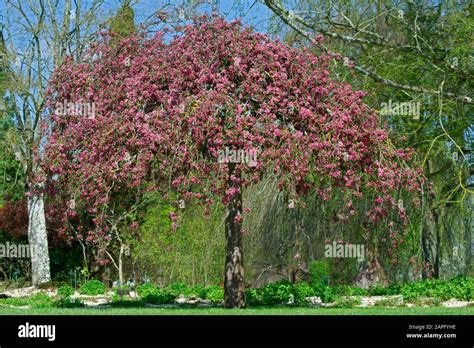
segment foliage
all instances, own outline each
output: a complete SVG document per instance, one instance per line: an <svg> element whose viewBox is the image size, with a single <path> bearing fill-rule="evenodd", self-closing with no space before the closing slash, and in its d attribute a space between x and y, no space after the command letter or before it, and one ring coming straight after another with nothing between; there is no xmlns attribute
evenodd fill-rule
<svg viewBox="0 0 474 348"><path fill-rule="evenodd" d="M137 285L136 291L138 295L139 296L143 298L144 297L155 294L159 292L159 290L155 285L148 283L144 284L142 284L138 286Z"/></svg>
<svg viewBox="0 0 474 348"><path fill-rule="evenodd" d="M38 292L38 293L29 297L27 301L27 305L28 305L35 308L44 308L51 307L53 304L53 299L46 294L42 292Z"/></svg>
<svg viewBox="0 0 474 348"><path fill-rule="evenodd" d="M64 285L64 286L59 287L57 291L58 295L62 298L68 298L72 295L74 294L74 288L68 285Z"/></svg>
<svg viewBox="0 0 474 348"><path fill-rule="evenodd" d="M293 289L294 287L294 297L295 305L300 306L307 305L307 301L306 298L309 297L315 296L315 292L312 286L305 282L299 282L295 284L294 283Z"/></svg>
<svg viewBox="0 0 474 348"><path fill-rule="evenodd" d="M14 239L18 240L27 236L28 226L28 216L26 200L16 201L7 200L9 201L4 202L4 206L0 206L0 232L4 233L8 238L9 240Z"/></svg>
<svg viewBox="0 0 474 348"><path fill-rule="evenodd" d="M54 300L43 292L39 292L31 296L26 297L12 298L0 299L0 304L10 305L17 307L26 306L30 306L34 308L46 308L54 306Z"/></svg>
<svg viewBox="0 0 474 348"><path fill-rule="evenodd" d="M329 263L324 260L322 261L313 261L310 265L309 270L310 280L312 285L315 286L325 285L329 285L329 280L331 272L330 266Z"/></svg>
<svg viewBox="0 0 474 348"><path fill-rule="evenodd" d="M361 299L358 297L338 297L335 302L331 307L338 308L342 308L353 307L361 304Z"/></svg>
<svg viewBox="0 0 474 348"><path fill-rule="evenodd" d="M334 286L316 285L300 282L294 284L284 281L269 284L261 288L256 288L248 289L246 293L249 305L260 305L269 306L287 304L292 294L293 296L295 305L306 305L305 297L319 296L323 302L327 303L336 302L336 306L345 307L360 304L360 296L373 296L402 295L404 300L409 301L413 301L425 297L432 297L439 300L447 300L453 298L461 300L472 300L474 297L474 279L465 277L456 277L449 281L437 280L429 280L390 286L386 288L377 287L367 290L351 286ZM399 299L390 299L386 301L386 305L395 305L400 303Z"/></svg>
<svg viewBox="0 0 474 348"><path fill-rule="evenodd" d="M316 296L320 297L323 302L327 303L335 301L337 297L337 295L332 287L328 286L320 285L313 287Z"/></svg>
<svg viewBox="0 0 474 348"><path fill-rule="evenodd" d="M196 204L189 205L181 212L182 220L175 232L171 228L170 213L177 213L173 203L174 199L171 195L166 200L157 194L147 194L150 203L146 207L139 230L139 237L132 245L131 255L140 275L146 275L147 280L165 287L178 280L190 284L201 284L206 285L218 283L222 277L222 262L224 247L222 239L214 237L221 233L221 224L223 213L222 207L217 205L211 209L208 216L204 217L204 208Z"/></svg>
<svg viewBox="0 0 474 348"><path fill-rule="evenodd" d="M172 284L167 289L169 293L176 297L185 296L189 295L191 292L191 290L185 283L177 282Z"/></svg>
<svg viewBox="0 0 474 348"><path fill-rule="evenodd" d="M289 305L295 305L299 306L308 304L304 298L317 295L314 290L308 283L300 282L293 284L287 281L281 281L275 283L269 284L261 288L251 289L247 289L246 294L248 303L251 305L262 306Z"/></svg>
<svg viewBox="0 0 474 348"><path fill-rule="evenodd" d="M198 297L203 299L206 298L207 291L205 287L201 285L196 285L189 289L188 296L194 297Z"/></svg>
<svg viewBox="0 0 474 348"><path fill-rule="evenodd" d="M470 300L474 299L474 279L465 277L457 277L448 281L444 280L436 280L436 279L403 284L400 291L401 295L403 295L404 299L408 301L416 299L420 297L431 297L438 298L442 300L448 300L452 298L463 300Z"/></svg>
<svg viewBox="0 0 474 348"><path fill-rule="evenodd" d="M375 287L369 290L369 294L374 296L379 295L403 295L405 301L413 301L423 297L430 297L442 300L447 300L454 298L468 301L474 299L474 278L462 276L458 276L449 280L443 280L435 279L392 285L385 288L379 287Z"/></svg>
<svg viewBox="0 0 474 348"><path fill-rule="evenodd" d="M334 291L337 295L344 296L368 296L368 293L369 294L367 290L359 287L345 285L341 285L339 286L333 286Z"/></svg>
<svg viewBox="0 0 474 348"><path fill-rule="evenodd" d="M88 295L101 295L105 294L106 290L105 286L101 281L93 279L86 282L80 287L79 291L81 294Z"/></svg>
<svg viewBox="0 0 474 348"><path fill-rule="evenodd" d="M390 298L386 298L379 300L374 303L374 306L381 307L391 307L402 306L404 305L403 298L397 297L392 297Z"/></svg>
<svg viewBox="0 0 474 348"><path fill-rule="evenodd" d="M64 297L66 298L61 298L57 300L56 301L54 304L55 307L64 308L79 308L84 307L84 304L77 298L74 299L69 297Z"/></svg>
<svg viewBox="0 0 474 348"><path fill-rule="evenodd" d="M204 298L214 303L221 303L224 299L224 291L222 287L218 286L210 286L205 289L205 296Z"/></svg>
<svg viewBox="0 0 474 348"><path fill-rule="evenodd" d="M161 289L152 284L142 284L137 287L137 293L140 297L142 302L146 303L155 304L166 304L173 303L177 297L177 295L173 294L167 289ZM175 293L178 292L184 288L180 285L174 287Z"/></svg>
<svg viewBox="0 0 474 348"><path fill-rule="evenodd" d="M112 18L110 25L110 32L116 35L112 38L116 41L123 39L130 36L134 34L136 30L134 22L134 12L132 8L131 8L129 4L123 4L119 9L117 14Z"/></svg>

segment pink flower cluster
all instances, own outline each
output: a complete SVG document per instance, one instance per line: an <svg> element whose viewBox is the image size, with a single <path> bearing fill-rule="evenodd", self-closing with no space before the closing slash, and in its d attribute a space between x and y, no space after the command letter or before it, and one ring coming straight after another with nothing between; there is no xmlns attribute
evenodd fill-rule
<svg viewBox="0 0 474 348"><path fill-rule="evenodd" d="M363 103L363 93L353 90L351 86L332 79L329 70L331 56L316 56L306 49L293 48L243 27L239 21L229 23L221 19L198 18L194 24L175 29L171 41L165 41L163 31L150 38L138 33L117 45L110 45L107 34L90 47L80 64L69 58L54 72L48 92L47 106L52 110L57 102L79 100L95 103L96 117L91 119L70 115L51 115L53 127L43 166L48 176L48 193L64 202L76 196L77 210L84 209L80 215L68 213L68 208L64 206L64 220L88 226L94 238L111 237L107 226L118 209L127 210L146 190L175 191L183 200L198 199L209 205L217 195L226 204L245 187L259 181L265 175L276 174L281 187L298 196L316 189L324 199L330 199L335 189L348 190L348 197L357 198L365 194L378 194L373 210L366 212L370 219L376 221L387 216L387 210L395 204L389 199L400 187L415 191L419 186L418 175L405 164L411 151L393 149L387 141L387 132L379 127L380 120L377 114ZM218 151L226 147L232 149L258 149L257 165L253 166L243 163L231 168L217 162Z"/></svg>

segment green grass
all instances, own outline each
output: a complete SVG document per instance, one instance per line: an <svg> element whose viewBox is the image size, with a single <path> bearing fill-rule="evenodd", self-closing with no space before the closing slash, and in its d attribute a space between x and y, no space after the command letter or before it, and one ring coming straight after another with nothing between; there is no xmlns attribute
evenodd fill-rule
<svg viewBox="0 0 474 348"><path fill-rule="evenodd" d="M26 309L0 308L0 315L474 315L474 307L454 308L433 307L393 308L297 308L260 307L258 308L239 309L209 308L197 308L193 309L187 308L112 308L103 309L83 308L38 308Z"/></svg>

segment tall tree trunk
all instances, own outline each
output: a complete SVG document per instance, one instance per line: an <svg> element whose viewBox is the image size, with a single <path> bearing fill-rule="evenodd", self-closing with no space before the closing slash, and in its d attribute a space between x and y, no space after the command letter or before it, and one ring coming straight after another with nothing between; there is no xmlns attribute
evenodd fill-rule
<svg viewBox="0 0 474 348"><path fill-rule="evenodd" d="M28 226L28 238L30 249L32 268L32 285L37 285L51 281L50 270L50 264L48 248L44 208L44 203L42 194L34 194L30 197L28 197L28 213L29 217Z"/></svg>
<svg viewBox="0 0 474 348"><path fill-rule="evenodd" d="M425 219L423 223L422 236L422 244L424 259L424 266L422 271L422 275L423 279L428 279L432 277L437 278L439 277L439 266L440 234L441 224L443 224L443 220L439 218L438 213L435 209L431 209L431 216Z"/></svg>
<svg viewBox="0 0 474 348"><path fill-rule="evenodd" d="M224 298L224 306L227 308L242 308L246 306L245 296L244 281L243 251L242 246L242 223L236 220L237 216L242 214L242 192L240 190L233 195L231 200L228 204L228 212L225 221L225 231L226 239L225 250L226 254L225 267ZM229 184L233 185L230 179L230 176L235 175L235 164L229 164L229 179Z"/></svg>

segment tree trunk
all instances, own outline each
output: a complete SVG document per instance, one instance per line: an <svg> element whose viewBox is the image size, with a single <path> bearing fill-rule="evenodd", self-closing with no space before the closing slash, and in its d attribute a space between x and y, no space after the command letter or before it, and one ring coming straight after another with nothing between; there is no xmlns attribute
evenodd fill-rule
<svg viewBox="0 0 474 348"><path fill-rule="evenodd" d="M30 247L32 270L32 285L37 285L51 281L50 270L50 265L45 218L44 207L44 203L42 194L34 194L30 197L28 197L28 239Z"/></svg>
<svg viewBox="0 0 474 348"><path fill-rule="evenodd" d="M245 296L244 281L243 253L242 244L242 224L234 218L242 213L242 190L234 194L231 200L228 204L228 212L225 221L225 229L226 239L225 250L226 254L225 267L224 296L224 304L225 308L242 308L246 306ZM234 174L235 164L229 164L229 177Z"/></svg>
<svg viewBox="0 0 474 348"><path fill-rule="evenodd" d="M124 246L122 243L120 247L119 260L119 265L118 269L119 275L120 289L122 289L123 283L124 285L123 272L123 262Z"/></svg>
<svg viewBox="0 0 474 348"><path fill-rule="evenodd" d="M439 278L439 261L440 257L439 253L440 245L440 229L442 229L442 224L444 223L436 210L432 209L430 218L424 219L422 233L422 245L425 264L423 268L422 275L423 279L435 278Z"/></svg>

